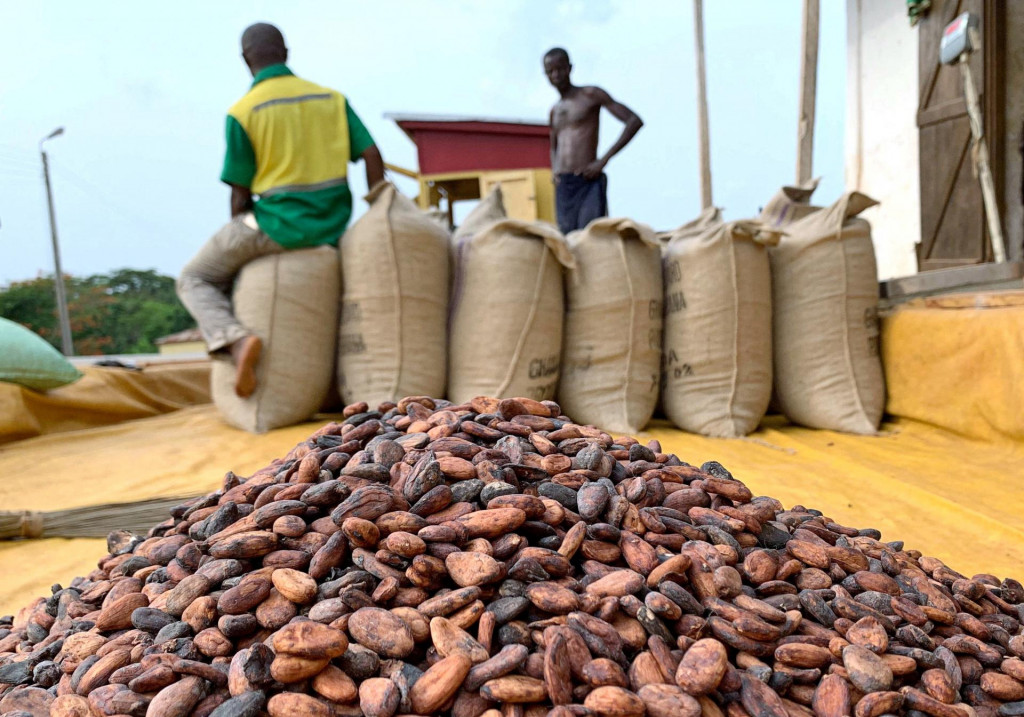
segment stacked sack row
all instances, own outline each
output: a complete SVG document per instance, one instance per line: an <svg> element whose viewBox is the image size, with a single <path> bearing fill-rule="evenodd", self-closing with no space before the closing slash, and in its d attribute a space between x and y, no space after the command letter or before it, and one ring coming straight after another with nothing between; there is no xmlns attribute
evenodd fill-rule
<svg viewBox="0 0 1024 717"><path fill-rule="evenodd" d="M877 282L868 224L856 216L874 202L858 194L847 195L827 210L808 205L811 188L788 188L768 205L759 221L723 223L717 209L665 236L629 219L600 219L564 238L551 224L507 219L499 188L480 203L450 238L448 231L387 183L369 193L370 210L347 231L338 250L323 247L264 257L243 269L233 293L237 315L265 342L256 395L244 400L233 395L231 365L219 360L214 366L214 399L230 424L257 432L304 420L338 397L346 404L363 401L372 406L408 395L444 395L458 403L480 395L557 399L567 413L612 432L637 432L650 420L660 398L665 414L682 429L714 436L739 436L756 429L775 390L780 409L796 422L813 427L869 433L877 429L885 396L877 345Z"/></svg>
<svg viewBox="0 0 1024 717"><path fill-rule="evenodd" d="M717 210L709 210L697 220L665 237L665 326L662 405L669 420L687 431L722 437L742 436L755 430L775 396L775 408L795 423L815 428L871 435L877 431L884 409L885 391L879 347L877 271L869 223L857 215L877 203L859 192L847 193L827 209L809 205L814 186L784 188L768 203L758 220L723 223Z"/></svg>

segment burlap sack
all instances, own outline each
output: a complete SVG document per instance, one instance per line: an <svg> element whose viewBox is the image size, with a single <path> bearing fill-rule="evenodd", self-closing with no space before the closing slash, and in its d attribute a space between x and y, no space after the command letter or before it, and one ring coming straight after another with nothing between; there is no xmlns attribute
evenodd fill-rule
<svg viewBox="0 0 1024 717"><path fill-rule="evenodd" d="M818 187L820 179L814 178L803 184L781 187L766 204L759 215L759 220L769 227L782 230L790 224L821 209L821 207L809 204L811 197ZM768 409L768 413L775 414L782 413L781 405L774 387Z"/></svg>
<svg viewBox="0 0 1024 717"><path fill-rule="evenodd" d="M665 323L662 404L669 419L683 430L715 437L738 437L754 431L766 410L772 390L771 277L766 246L778 243L778 233L766 231L760 222L740 221L710 227L696 237L685 232L670 241L665 254Z"/></svg>
<svg viewBox="0 0 1024 717"><path fill-rule="evenodd" d="M457 227L453 235L453 241L457 244L474 236L488 226L507 217L504 205L502 191L499 183L487 196L482 199L466 217L464 221Z"/></svg>
<svg viewBox="0 0 1024 717"><path fill-rule="evenodd" d="M661 249L655 234L649 226L626 219L605 218L593 221L584 230L571 233L568 239L576 266L568 274L566 281L566 310L561 379L557 398L564 412L580 422L618 433L634 433L642 429L653 413L658 396L662 325L662 294Z"/></svg>
<svg viewBox="0 0 1024 717"><path fill-rule="evenodd" d="M246 400L234 394L235 368L227 357L214 357L211 374L212 396L227 423L245 430L259 433L305 420L318 411L329 390L333 374L338 320L339 281L336 249L323 245L316 248L293 250L260 258L246 265L238 275L233 292L234 312L239 321L263 341L263 350L256 369L257 385L255 393Z"/></svg>
<svg viewBox="0 0 1024 717"><path fill-rule="evenodd" d="M703 210L697 218L671 231L658 233L658 238L664 252L671 240L697 236L707 229L722 223L722 209L715 207L710 207Z"/></svg>
<svg viewBox="0 0 1024 717"><path fill-rule="evenodd" d="M759 216L759 220L768 227L777 228L782 228L811 214L822 208L810 204L810 199L820 182L818 177L803 184L792 186L784 186L766 203Z"/></svg>
<svg viewBox="0 0 1024 717"><path fill-rule="evenodd" d="M564 312L563 267L571 267L574 262L561 234L551 224L507 219L492 224L458 244L458 261L450 314L448 398L460 404L480 395L503 397L522 396L539 400L555 398L560 369Z"/></svg>
<svg viewBox="0 0 1024 717"><path fill-rule="evenodd" d="M878 202L862 194L854 192L843 195L835 204L790 225L779 245L770 251L774 312L773 330L776 392L783 411L790 420L810 427L873 435L879 426L884 407L885 387L879 348L877 272L869 222L856 216Z"/></svg>
<svg viewBox="0 0 1024 717"><path fill-rule="evenodd" d="M661 245L662 255L663 287L665 280L665 253L671 240L698 236L707 229L722 223L722 209L715 207L708 207L703 210L697 218L671 231L659 233L658 238ZM664 370L665 356L663 351L659 382L659 391L654 414L656 417L665 418L666 414L664 407L664 395L666 383L666 375Z"/></svg>
<svg viewBox="0 0 1024 717"><path fill-rule="evenodd" d="M344 234L340 244L342 303L338 348L337 381L342 400L347 404L364 400L372 406L412 395L443 396L446 378L448 292L449 282L449 234L390 183L381 182L366 197L370 209Z"/></svg>

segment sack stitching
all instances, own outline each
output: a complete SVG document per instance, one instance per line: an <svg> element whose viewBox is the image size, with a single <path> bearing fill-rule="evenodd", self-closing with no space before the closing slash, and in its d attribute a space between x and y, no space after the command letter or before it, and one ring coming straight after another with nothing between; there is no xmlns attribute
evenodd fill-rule
<svg viewBox="0 0 1024 717"><path fill-rule="evenodd" d="M504 392L508 389L520 360L527 337L531 332L538 307L548 255L552 251L544 244L543 252L537 275L529 313L519 337L505 377L499 386L496 398L504 398Z"/></svg>
<svg viewBox="0 0 1024 717"><path fill-rule="evenodd" d="M397 395L403 368L403 362L404 354L402 336L402 328L403 322L399 266L394 245L395 240L391 217L391 213L396 199L396 193L392 191L389 204L385 212L387 240L386 244L389 255L390 265L394 278L392 282L392 294L395 305L394 309L395 321L395 338L396 354L391 386L389 391L391 400L396 400L401 397Z"/></svg>
<svg viewBox="0 0 1024 717"><path fill-rule="evenodd" d="M267 338L266 340L268 347L272 343L277 317L278 302L277 295L279 284L280 258L280 254L274 254L273 280L271 290L271 312ZM257 431L262 431L262 403L263 394L261 390L257 400L255 412L256 424ZM265 351L266 356L263 360L264 376L269 372L269 351ZM264 382L263 386L258 386L258 390L266 387Z"/></svg>
<svg viewBox="0 0 1024 717"><path fill-rule="evenodd" d="M850 323L848 319L848 305L850 301L848 279L848 274L846 250L843 241L843 230L847 217L846 215L850 199L850 194L844 200L838 219L837 240L841 258L843 271L843 314L842 319L844 351L844 360L849 380L853 387L853 394L856 405L860 413L860 418L867 422L867 413L863 404L852 361L850 345Z"/></svg>
<svg viewBox="0 0 1024 717"><path fill-rule="evenodd" d="M727 421L733 434L738 433L735 412L735 404L739 380L739 360L740 326L739 316L740 310L740 303L736 258L736 243L730 228L728 244L733 302L733 336L732 367L729 398L727 403L728 409Z"/></svg>
<svg viewBox="0 0 1024 717"><path fill-rule="evenodd" d="M627 342L627 352L624 376L622 382L622 403L625 422L626 426L633 425L630 413L631 405L629 401L629 386L632 372L634 341L635 337L632 334L637 325L636 312L636 298L630 268L625 249L625 240L622 236L617 235L619 253L622 261L623 272L625 276L630 302L630 338Z"/></svg>

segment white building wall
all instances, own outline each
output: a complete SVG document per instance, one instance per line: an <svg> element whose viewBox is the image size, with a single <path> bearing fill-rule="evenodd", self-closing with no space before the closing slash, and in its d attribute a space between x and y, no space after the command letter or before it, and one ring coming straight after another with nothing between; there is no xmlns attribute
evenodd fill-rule
<svg viewBox="0 0 1024 717"><path fill-rule="evenodd" d="M915 247L920 240L920 203L918 133L916 122L918 99L918 31L909 27L904 3L891 0L847 0L847 111L845 150L846 189L862 191L881 203L862 215L871 222L880 280L917 274Z"/></svg>

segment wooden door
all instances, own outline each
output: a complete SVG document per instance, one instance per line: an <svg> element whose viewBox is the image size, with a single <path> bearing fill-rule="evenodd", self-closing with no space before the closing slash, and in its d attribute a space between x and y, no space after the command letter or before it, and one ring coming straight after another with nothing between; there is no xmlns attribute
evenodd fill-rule
<svg viewBox="0 0 1024 717"><path fill-rule="evenodd" d="M975 175L970 128L959 65L940 65L939 46L944 28L962 12L969 11L979 16L982 48L971 56L970 67L980 95L986 135L998 197L1002 197L1002 52L1004 9L1000 0L933 0L932 9L919 25L919 106L918 110L921 231L921 242L917 247L918 266L921 271L987 262L993 260L979 181Z"/></svg>

